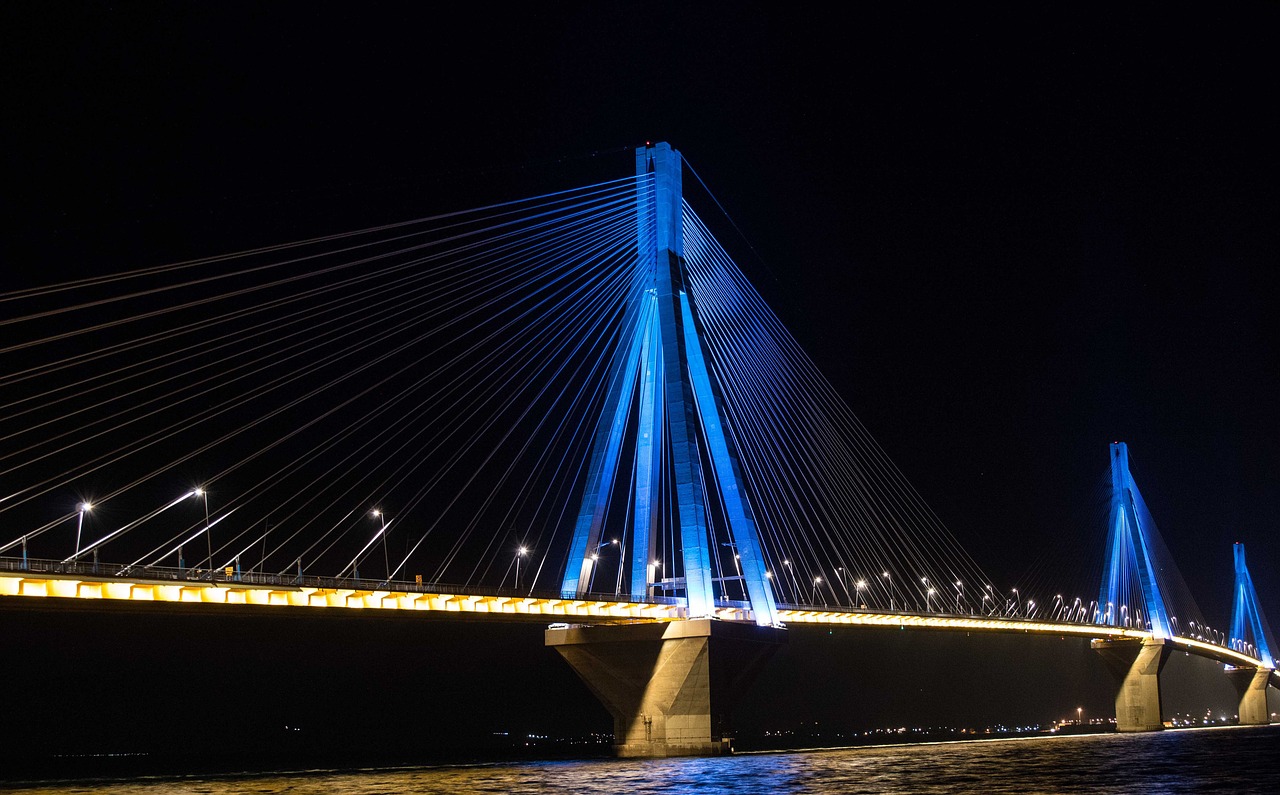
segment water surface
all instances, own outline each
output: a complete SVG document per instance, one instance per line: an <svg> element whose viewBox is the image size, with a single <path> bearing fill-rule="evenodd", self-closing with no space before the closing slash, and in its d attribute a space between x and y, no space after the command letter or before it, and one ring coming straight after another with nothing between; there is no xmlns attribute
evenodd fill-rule
<svg viewBox="0 0 1280 795"><path fill-rule="evenodd" d="M304 772L251 776L56 783L19 787L9 791L55 795L166 795L170 793L292 795L363 795L413 793L803 793L948 793L981 791L985 795L1012 793L1238 793L1243 794L1280 792L1280 726L1260 728L1211 729L1132 735L1116 734L749 754L718 758L566 761L437 766L407 769Z"/></svg>

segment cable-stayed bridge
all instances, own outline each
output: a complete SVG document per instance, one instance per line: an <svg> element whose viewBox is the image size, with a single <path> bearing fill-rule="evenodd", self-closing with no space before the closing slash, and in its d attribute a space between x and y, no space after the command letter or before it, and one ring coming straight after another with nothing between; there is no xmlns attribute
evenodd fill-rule
<svg viewBox="0 0 1280 795"><path fill-rule="evenodd" d="M451 214L216 257L7 293L1 495L0 597L403 611L555 624L546 637L612 712L620 753L650 755L723 752L728 709L794 623L1089 637L1117 676L1117 726L1135 731L1162 727L1158 671L1175 648L1225 663L1240 693L1240 722L1265 724L1276 649L1239 545L1229 632L1205 623L1132 477L1126 445L1111 444L1105 563L1096 581L999 590L913 489L786 330L683 195L684 164L678 151L662 143L637 149L635 173L597 184Z"/></svg>

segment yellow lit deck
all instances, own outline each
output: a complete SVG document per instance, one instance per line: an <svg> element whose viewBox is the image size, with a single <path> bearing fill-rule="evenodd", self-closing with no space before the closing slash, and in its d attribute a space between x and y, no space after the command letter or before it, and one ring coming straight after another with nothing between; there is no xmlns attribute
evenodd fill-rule
<svg viewBox="0 0 1280 795"><path fill-rule="evenodd" d="M621 601L434 593L410 591L268 585L224 581L208 582L108 578L0 571L0 596L190 604L362 609L504 617L555 622L668 621L687 618L685 606ZM1151 638L1150 632L1108 626L987 617L937 614L931 615L780 608L779 619L786 625L811 624L974 632L1000 632L1098 638ZM1177 636L1170 641L1176 648L1238 667L1265 667L1261 661L1227 648ZM716 618L731 621L751 621L751 611L727 606L716 610Z"/></svg>
<svg viewBox="0 0 1280 795"><path fill-rule="evenodd" d="M815 610L783 610L779 611L780 620L787 624L807 623L910 628L940 630L1018 633L1115 639L1127 638L1138 639L1153 638L1152 632L1100 625L1050 622L1019 619L947 615L894 614ZM1260 660L1228 648L1182 637L1168 639L1176 649L1187 651L1234 666L1247 667L1266 667Z"/></svg>
<svg viewBox="0 0 1280 795"><path fill-rule="evenodd" d="M0 576L0 597L56 597L72 599L219 605L238 605L410 611L540 617L551 620L672 620L684 617L684 607L629 602L498 596L369 589L268 586L222 581L212 583L100 578L65 575L42 575L2 572Z"/></svg>

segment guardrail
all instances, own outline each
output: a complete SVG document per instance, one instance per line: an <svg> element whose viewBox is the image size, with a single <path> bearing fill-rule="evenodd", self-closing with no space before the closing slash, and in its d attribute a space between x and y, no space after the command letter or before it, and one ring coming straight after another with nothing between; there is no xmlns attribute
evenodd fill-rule
<svg viewBox="0 0 1280 795"><path fill-rule="evenodd" d="M511 588L498 588L448 583L344 577L337 578L310 575L282 574L251 571L237 571L233 568L203 569L154 566L129 566L124 564L88 561L65 562L56 560L0 556L0 572L26 573L43 576L73 576L100 579L203 584L242 585L283 589L308 588L435 594L442 593L465 593L470 595L490 597L560 599L559 593L544 593ZM684 601L676 597L651 597L644 599L624 599L637 604L678 605ZM620 601L616 594L592 593L575 598L585 601Z"/></svg>

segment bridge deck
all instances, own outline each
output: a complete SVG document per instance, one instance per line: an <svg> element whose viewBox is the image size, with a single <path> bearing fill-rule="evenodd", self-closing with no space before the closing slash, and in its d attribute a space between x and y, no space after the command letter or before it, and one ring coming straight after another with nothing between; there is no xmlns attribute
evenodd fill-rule
<svg viewBox="0 0 1280 795"><path fill-rule="evenodd" d="M0 571L0 598L15 597L120 601L164 604L356 609L418 612L469 617L577 623L629 621L669 621L687 618L687 608L671 599L663 603L493 594L481 594L405 588L333 587L225 580L181 580L128 577L99 577L77 573ZM818 624L870 628L902 628L949 631L1019 633L1097 638L1151 639L1152 632L1110 626L1004 617L946 614L892 612L779 605L778 617L783 624ZM1169 639L1175 648L1239 667L1264 667L1262 661L1225 647L1183 637ZM716 607L716 618L729 621L753 621L750 610L743 604Z"/></svg>

